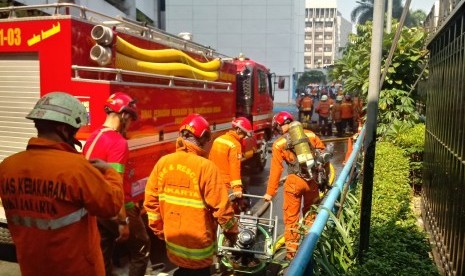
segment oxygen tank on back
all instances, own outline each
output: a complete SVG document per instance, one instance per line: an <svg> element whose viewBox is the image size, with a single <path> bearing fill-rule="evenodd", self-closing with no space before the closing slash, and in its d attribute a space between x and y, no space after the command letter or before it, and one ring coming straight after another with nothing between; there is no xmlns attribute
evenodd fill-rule
<svg viewBox="0 0 465 276"><path fill-rule="evenodd" d="M306 165L309 171L313 167L315 162L314 157L311 150L309 145L308 138L305 133L302 124L298 121L294 121L290 123L289 130L290 137L291 143L294 148L299 164Z"/></svg>

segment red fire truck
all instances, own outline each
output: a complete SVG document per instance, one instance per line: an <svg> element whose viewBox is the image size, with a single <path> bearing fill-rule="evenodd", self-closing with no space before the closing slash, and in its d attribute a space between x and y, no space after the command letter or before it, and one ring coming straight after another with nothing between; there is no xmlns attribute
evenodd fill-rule
<svg viewBox="0 0 465 276"><path fill-rule="evenodd" d="M49 4L0 8L0 104L2 112L0 116L0 161L11 154L25 149L28 139L36 134L32 122L24 118L40 97L52 91L65 91L77 97L87 107L90 124L79 131L78 138L84 141L90 133L103 123L105 116L103 109L104 102L113 92L122 91L136 99L140 119L132 125L128 133L130 152L130 159L126 170L132 182L133 196L142 196L146 180L155 163L161 156L174 151L180 121L189 113L200 113L211 123L214 138L230 129L232 118L243 115L253 121L254 137L244 142L245 161L261 170L265 166L267 155L267 143L272 137L271 125L273 104L272 75L267 67L242 56L231 58L220 55L210 48L126 19L110 17L73 4Z"/></svg>

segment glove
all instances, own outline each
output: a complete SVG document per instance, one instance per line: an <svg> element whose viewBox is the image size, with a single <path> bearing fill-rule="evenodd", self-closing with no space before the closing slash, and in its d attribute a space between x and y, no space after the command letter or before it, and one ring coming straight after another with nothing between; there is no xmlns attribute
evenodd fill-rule
<svg viewBox="0 0 465 276"><path fill-rule="evenodd" d="M266 194L262 197L264 197L264 200L268 202L272 200L272 196L267 194Z"/></svg>
<svg viewBox="0 0 465 276"><path fill-rule="evenodd" d="M236 244L237 238L239 231L237 223L232 227L232 228L227 231L224 231L223 233L228 242L229 246L232 246Z"/></svg>
<svg viewBox="0 0 465 276"><path fill-rule="evenodd" d="M237 191L233 192L234 197L237 198L242 198L242 193L243 195L242 191Z"/></svg>

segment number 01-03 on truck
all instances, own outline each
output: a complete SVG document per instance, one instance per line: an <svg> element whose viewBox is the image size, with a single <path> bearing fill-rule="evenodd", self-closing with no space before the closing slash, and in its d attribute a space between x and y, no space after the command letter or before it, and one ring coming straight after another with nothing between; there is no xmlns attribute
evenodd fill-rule
<svg viewBox="0 0 465 276"><path fill-rule="evenodd" d="M112 94L119 91L126 93L137 100L139 120L132 124L127 134L130 151L130 157L126 171L132 184L132 195L136 200L143 199L146 180L159 157L174 151L180 121L189 113L199 113L207 119L212 127L213 139L230 129L232 118L241 116L246 117L253 123L254 136L244 140L243 161L261 170L265 166L268 152L266 146L272 135L271 127L273 106L272 75L268 68L241 55L235 58L220 55L210 48L135 22L103 15L73 4L49 4L0 8L0 62L0 104L3 114L0 118L0 161L10 155L25 149L28 139L36 135L33 123L24 118L40 97L52 91L66 91L77 97L87 108L90 124L81 128L77 136L83 142L105 119L103 108L105 100ZM0 211L0 225L5 231L6 223L4 213ZM0 239L0 243L10 243L7 239Z"/></svg>

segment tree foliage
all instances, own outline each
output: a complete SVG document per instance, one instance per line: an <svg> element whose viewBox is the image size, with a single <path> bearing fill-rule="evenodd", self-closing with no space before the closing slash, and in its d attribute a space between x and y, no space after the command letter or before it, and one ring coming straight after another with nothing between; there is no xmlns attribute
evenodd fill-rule
<svg viewBox="0 0 465 276"><path fill-rule="evenodd" d="M373 21L374 4L374 0L357 0L357 5L351 13L351 22L359 24L365 24L369 21ZM421 10L417 10L413 12L409 11L406 18L405 25L411 27L416 26L420 26L426 17L426 14ZM401 0L393 0L392 7L392 18L400 20L404 7ZM387 1L385 1L385 11L387 11Z"/></svg>
<svg viewBox="0 0 465 276"><path fill-rule="evenodd" d="M380 94L379 107L379 116L378 133L382 135L389 131L400 131L411 126L418 120L419 116L415 108L415 100L416 92L410 93L418 77L427 61L426 57L427 51L424 47L426 35L423 29L414 27L410 28L404 27L401 32L401 36L393 56L392 61L388 69L388 73L383 84L383 90ZM349 38L349 43L342 58L335 63L333 74L335 78L344 82L344 91L353 94L360 94L361 98L366 98L368 93L372 30L372 22L366 24L357 26L357 34L351 34ZM389 34L385 33L383 37L382 50L382 64L380 74L384 69L389 52L395 34L394 32ZM393 23L393 30L397 29L398 24L395 20Z"/></svg>
<svg viewBox="0 0 465 276"><path fill-rule="evenodd" d="M301 89L306 87L309 83L318 83L318 84L322 83L326 83L326 78L325 74L321 71L317 70L309 70L311 71L304 72L297 82L297 89Z"/></svg>

